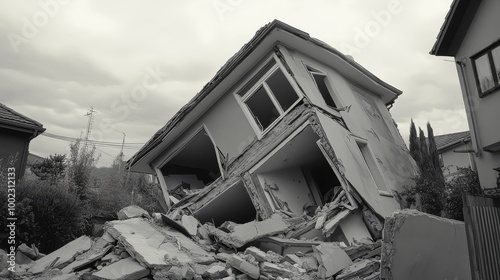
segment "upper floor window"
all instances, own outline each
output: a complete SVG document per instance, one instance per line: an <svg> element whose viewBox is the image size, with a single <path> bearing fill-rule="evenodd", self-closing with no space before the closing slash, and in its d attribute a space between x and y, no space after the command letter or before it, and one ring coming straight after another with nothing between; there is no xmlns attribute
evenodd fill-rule
<svg viewBox="0 0 500 280"><path fill-rule="evenodd" d="M473 58L474 71L476 80L478 87L480 97L490 93L500 87L500 44L496 43L493 47L489 47L486 51L481 52L480 54Z"/></svg>
<svg viewBox="0 0 500 280"><path fill-rule="evenodd" d="M332 96L327 84L327 75L309 66L305 66L311 75L323 99L328 106L333 108L337 108L337 105Z"/></svg>
<svg viewBox="0 0 500 280"><path fill-rule="evenodd" d="M268 128L281 116L285 114L299 98L297 94L282 71L272 58L248 83L248 84L241 89L238 94L252 116L260 131L264 131Z"/></svg>

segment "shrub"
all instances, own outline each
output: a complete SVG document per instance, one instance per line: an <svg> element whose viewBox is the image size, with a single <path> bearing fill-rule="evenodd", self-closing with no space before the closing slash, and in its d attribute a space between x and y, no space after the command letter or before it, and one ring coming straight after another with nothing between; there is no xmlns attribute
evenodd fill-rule
<svg viewBox="0 0 500 280"><path fill-rule="evenodd" d="M87 206L79 201L77 195L69 192L69 187L64 185L51 185L48 181L34 180L32 181L22 181L16 188L16 205L15 214L17 218L16 229L16 242L19 244L24 243L37 245L41 252L47 253L56 249L84 233L88 226L87 221ZM6 201L7 191L1 191L0 194L2 201ZM3 218L0 222L2 228L6 228L6 217L2 214ZM1 213L7 213L7 206L3 203L0 207Z"/></svg>
<svg viewBox="0 0 500 280"><path fill-rule="evenodd" d="M482 189L479 182L479 178L477 172L469 168L460 168L459 166L458 171L450 181L446 183L446 200L445 211L448 218L464 221L463 212L463 202L462 198L464 193L469 194L477 195L482 193Z"/></svg>

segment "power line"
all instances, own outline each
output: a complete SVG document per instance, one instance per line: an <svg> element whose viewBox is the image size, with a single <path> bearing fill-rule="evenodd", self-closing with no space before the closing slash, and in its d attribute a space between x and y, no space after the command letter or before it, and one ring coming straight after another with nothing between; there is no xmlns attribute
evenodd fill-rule
<svg viewBox="0 0 500 280"><path fill-rule="evenodd" d="M141 148L139 147L143 145L146 143L134 143L116 142L100 141L96 141L88 139L77 138L59 135L46 132L45 132L40 135L47 137L68 142L73 142L79 140L87 144L94 144L95 146L113 148L120 148L129 149L136 149Z"/></svg>

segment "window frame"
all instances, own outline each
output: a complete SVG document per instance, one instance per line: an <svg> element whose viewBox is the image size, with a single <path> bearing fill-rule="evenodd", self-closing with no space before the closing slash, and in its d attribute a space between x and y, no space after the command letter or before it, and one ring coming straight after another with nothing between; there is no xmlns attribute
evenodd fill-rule
<svg viewBox="0 0 500 280"><path fill-rule="evenodd" d="M383 196L393 197L394 196L390 193L390 189L387 183L387 180L384 175L377 159L372 150L368 141L360 137L352 135L356 143L356 145L364 161L366 167L370 174L379 194ZM365 155L362 150L361 145L365 146L367 152L374 164L373 169L371 168L365 157ZM385 189L381 189L377 181L373 172L377 172L381 179Z"/></svg>
<svg viewBox="0 0 500 280"><path fill-rule="evenodd" d="M332 82L332 78L327 74L325 70L319 69L321 68L317 64L310 61L307 61L303 59L302 62L305 70L308 74L316 88L316 89L324 102L327 108L331 109L330 112L333 112L334 115L338 115L340 117L339 109L344 106L342 101L338 93L338 91L334 86ZM333 107L328 104L320 90L313 75L319 75L324 76L325 85L333 101L337 107Z"/></svg>
<svg viewBox="0 0 500 280"><path fill-rule="evenodd" d="M477 89L479 97L482 98L500 89L500 78L498 76L492 52L495 49L500 48L500 40L492 44L487 47L471 57L472 66ZM480 80L479 79L476 63L477 60L485 55L487 57L492 75L493 79L494 86L491 88L483 92L481 88ZM500 65L497 66L500 67Z"/></svg>
<svg viewBox="0 0 500 280"><path fill-rule="evenodd" d="M280 60L273 54L261 62L241 84L236 89L233 93L255 132L259 140L266 134L290 111L303 99L303 96L290 75L283 66ZM246 103L247 100L253 96L261 87L263 88L275 108L280 115L265 128L263 128L261 124L259 124L254 115ZM278 70L280 70L294 91L298 98L291 104L287 110L283 110L280 103L274 95L273 91L265 81L274 74ZM254 77L260 73L267 65L273 59L275 64L266 71L259 79L254 81ZM240 94L242 90L246 90L249 83L254 83L247 91L242 94Z"/></svg>

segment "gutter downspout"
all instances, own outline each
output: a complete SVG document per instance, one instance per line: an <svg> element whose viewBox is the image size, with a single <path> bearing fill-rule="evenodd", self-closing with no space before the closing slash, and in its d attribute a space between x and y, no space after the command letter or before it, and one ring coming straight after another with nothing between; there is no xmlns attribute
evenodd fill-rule
<svg viewBox="0 0 500 280"><path fill-rule="evenodd" d="M473 104L470 98L470 96L469 83L468 83L465 71L466 63L462 61L456 61L456 63L459 67L460 68L460 72L459 73L464 83L464 88L465 92L464 93L467 107L469 108L470 122L472 126L471 132L472 144L472 149L474 150L474 154L477 158L478 157L482 154L479 148L479 141L476 133L476 129L477 127L475 118L473 112L473 108L472 106Z"/></svg>

